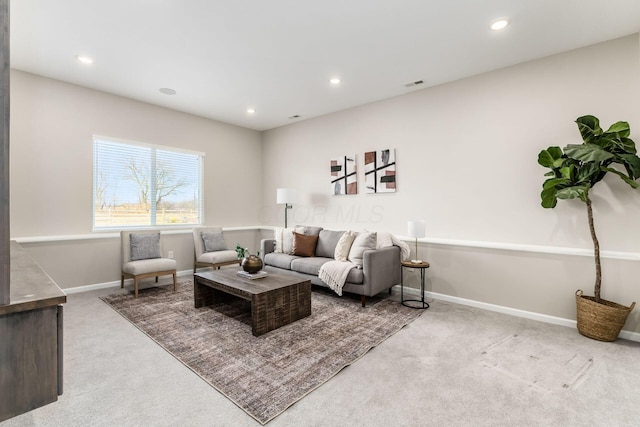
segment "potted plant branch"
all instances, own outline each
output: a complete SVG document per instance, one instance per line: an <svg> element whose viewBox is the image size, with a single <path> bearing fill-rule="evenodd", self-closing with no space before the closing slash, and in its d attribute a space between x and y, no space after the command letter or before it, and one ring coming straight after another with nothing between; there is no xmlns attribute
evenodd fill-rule
<svg viewBox="0 0 640 427"><path fill-rule="evenodd" d="M578 199L586 204L589 228L594 247L596 274L593 297L583 296L581 290L576 292L577 315L577 330L585 336L603 341L612 341L616 339L635 303L628 307L605 300L601 298L601 284L602 276L599 243L595 231L590 190L609 173L617 175L633 189L638 188L637 180L640 176L640 158L638 157L634 141L630 137L630 128L627 122L620 121L614 124L605 131L600 127L599 121L595 116L588 115L577 118L576 122L583 140L583 144L570 144L563 148L553 146L541 151L538 157L538 164L552 170L544 175L550 177L544 181L541 196L543 208L555 208L558 199ZM617 169L612 166L619 165Z"/></svg>

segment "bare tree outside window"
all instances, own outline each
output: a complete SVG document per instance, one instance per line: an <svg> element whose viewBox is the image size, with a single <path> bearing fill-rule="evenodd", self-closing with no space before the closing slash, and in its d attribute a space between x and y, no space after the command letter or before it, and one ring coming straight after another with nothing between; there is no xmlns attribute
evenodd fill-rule
<svg viewBox="0 0 640 427"><path fill-rule="evenodd" d="M196 225L201 224L202 210L201 168L202 154L142 145L130 145L119 142L95 139L94 144L94 229L187 224Z"/></svg>

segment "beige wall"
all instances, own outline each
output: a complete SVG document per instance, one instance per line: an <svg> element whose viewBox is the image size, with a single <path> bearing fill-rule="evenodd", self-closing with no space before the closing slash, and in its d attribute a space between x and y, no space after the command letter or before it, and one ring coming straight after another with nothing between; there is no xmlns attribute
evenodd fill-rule
<svg viewBox="0 0 640 427"><path fill-rule="evenodd" d="M577 201L561 202L555 210L541 209L539 195L546 170L536 164L539 151L548 146L582 142L574 120L581 115L594 114L607 126L620 119L631 123L632 135L640 144L640 65L638 34L493 72L264 132L263 163L268 166L263 185L263 205L270 206L277 187L298 187L302 198L291 213L295 223L312 223L340 229L379 229L405 235L407 219L425 219L429 238L476 241L491 244L511 244L592 249L584 204ZM421 255L433 264L429 274L429 291L567 318L575 318L573 293L578 287L592 292L594 270L592 258L426 244ZM597 230L603 250L640 253L640 191L634 192L618 178L610 176L592 192ZM395 147L397 164L397 193L376 195L363 194L363 152ZM604 260L604 296L626 304L640 300L640 266L637 261ZM330 196L329 159L354 152L358 157L360 194L352 196ZM263 224L276 224L280 219L270 216L272 210L264 209ZM635 313L626 328L640 332L640 324Z"/></svg>
<svg viewBox="0 0 640 427"><path fill-rule="evenodd" d="M274 204L277 187L297 187L301 199L290 214L290 223L318 224L330 228L387 230L403 236L408 219L425 219L429 239L470 240L485 243L591 248L584 206L577 202L561 202L555 210L544 210L538 201L544 171L536 162L538 152L547 146L581 142L573 120L583 114L596 114L606 126L617 120L629 120L634 138L640 142L640 47L638 34L314 119L260 133L19 72L12 72L12 237L88 234L91 226L91 134L97 134L164 145L176 145L207 153L205 172L206 224L226 226L283 225L283 208ZM428 243L420 245L421 257L432 262L426 287L433 292L565 318L575 318L574 289L592 290L594 261L590 257L525 252ZM119 239L91 239L73 241L29 243L24 246L63 288L119 280ZM603 250L639 254L640 229L635 223L640 213L640 192L630 192L621 181L609 177L593 193L597 229ZM398 192L384 195L329 196L328 162L332 157L356 153L359 158L359 183L363 185L362 152L395 147L398 165ZM640 300L638 261L604 259L604 297L626 304ZM165 235L165 249L174 249L181 270L190 268L192 246L190 234ZM254 247L267 232L231 231L228 241ZM636 310L624 329L640 332L640 318ZM409 284L417 286L416 273L407 273Z"/></svg>
<svg viewBox="0 0 640 427"><path fill-rule="evenodd" d="M205 224L228 227L260 225L261 187L252 183L260 182L262 175L261 136L258 132L175 111L34 75L12 69L11 76L11 238L39 236L81 236L92 233L92 135L97 134L122 139L182 148L206 153L204 169ZM64 288L119 280L119 238L29 243L23 245L41 266ZM173 250L180 270L192 267L193 249L191 234L163 235L165 250ZM239 238L243 245L255 246L253 233L242 233L228 243L233 246Z"/></svg>

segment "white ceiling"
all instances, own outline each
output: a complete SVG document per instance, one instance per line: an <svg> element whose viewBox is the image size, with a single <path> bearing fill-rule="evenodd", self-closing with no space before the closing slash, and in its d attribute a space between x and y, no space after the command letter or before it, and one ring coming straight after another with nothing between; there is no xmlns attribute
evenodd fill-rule
<svg viewBox="0 0 640 427"><path fill-rule="evenodd" d="M215 0L10 0L11 66L17 69L253 129L264 130L417 90L640 31L640 0ZM512 24L501 32L492 32L487 27L497 17L508 17ZM90 55L96 63L82 66L74 56ZM158 88L173 88L178 94L170 96L160 93ZM423 79L424 84L408 89L404 84ZM338 75L342 84L333 87L328 80ZM256 109L254 115L246 112L248 106Z"/></svg>

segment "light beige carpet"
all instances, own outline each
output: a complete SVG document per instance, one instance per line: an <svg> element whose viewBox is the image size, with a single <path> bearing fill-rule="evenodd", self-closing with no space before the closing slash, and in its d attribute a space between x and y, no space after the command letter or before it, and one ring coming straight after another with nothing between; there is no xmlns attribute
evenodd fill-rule
<svg viewBox="0 0 640 427"><path fill-rule="evenodd" d="M254 337L251 332L249 303L240 299L203 308L193 308L193 282L181 282L176 293L169 287L143 289L137 301L131 293L109 295L102 299L179 360L259 422L265 424L383 341L419 316L424 311L411 309L385 299L370 299L363 309L358 298L340 297L320 289L312 291L312 315L259 337Z"/></svg>

